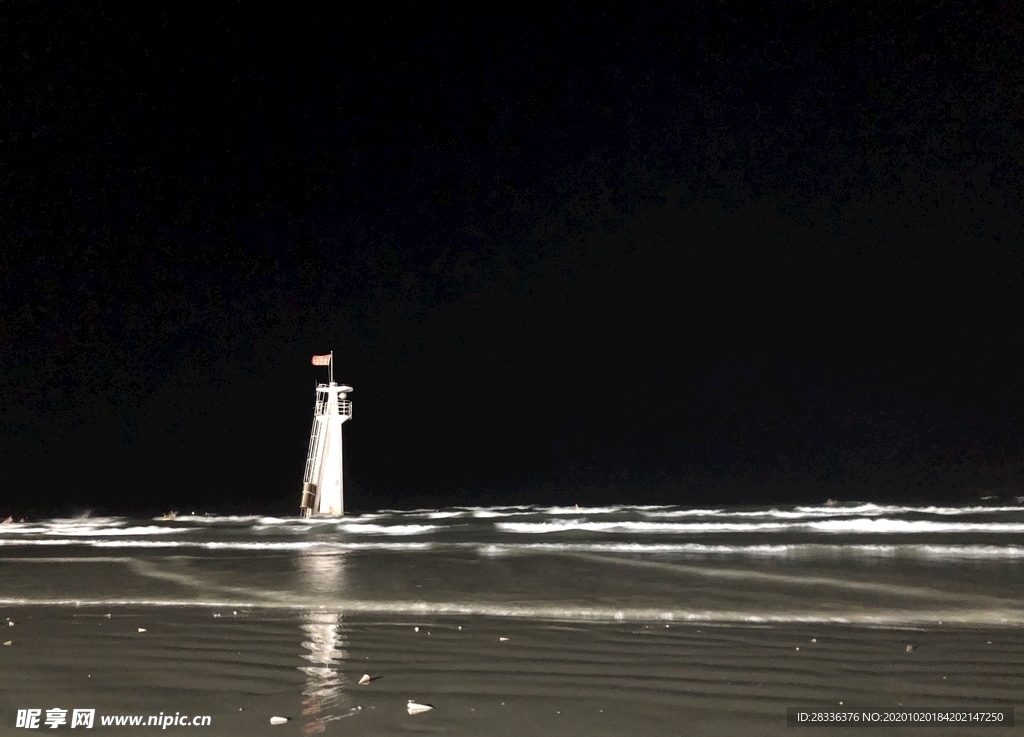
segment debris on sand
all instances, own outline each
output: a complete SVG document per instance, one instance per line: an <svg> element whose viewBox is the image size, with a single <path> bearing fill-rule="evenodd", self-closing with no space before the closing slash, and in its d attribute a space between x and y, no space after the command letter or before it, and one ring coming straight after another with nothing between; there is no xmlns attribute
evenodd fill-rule
<svg viewBox="0 0 1024 737"><path fill-rule="evenodd" d="M279 725L287 723L291 719L287 717L276 716L272 716L269 721L271 725Z"/></svg>
<svg viewBox="0 0 1024 737"><path fill-rule="evenodd" d="M509 638L507 637L499 637L499 641L502 642L510 641L509 640Z"/></svg>
<svg viewBox="0 0 1024 737"><path fill-rule="evenodd" d="M4 647L8 647L12 646L13 642L12 640L9 640L2 643Z"/></svg>
<svg viewBox="0 0 1024 737"><path fill-rule="evenodd" d="M141 627L137 629L139 633L143 633L147 632L147 629L145 628L141 628Z"/></svg>
<svg viewBox="0 0 1024 737"><path fill-rule="evenodd" d="M361 685L366 685L370 683L372 679L368 674L365 674L359 679L358 684Z"/></svg>
<svg viewBox="0 0 1024 737"><path fill-rule="evenodd" d="M431 710L434 708L432 705L416 703L414 700L409 700L407 704L407 710L410 715L413 715L426 712Z"/></svg>
<svg viewBox="0 0 1024 737"><path fill-rule="evenodd" d="M912 644L908 644L905 649L907 653L914 651L916 648L916 646Z"/></svg>

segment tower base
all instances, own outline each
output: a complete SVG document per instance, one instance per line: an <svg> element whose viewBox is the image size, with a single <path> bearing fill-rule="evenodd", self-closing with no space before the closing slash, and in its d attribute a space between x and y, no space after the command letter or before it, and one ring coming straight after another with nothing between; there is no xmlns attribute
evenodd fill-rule
<svg viewBox="0 0 1024 737"><path fill-rule="evenodd" d="M314 506L316 495L316 484L308 482L303 483L302 495L300 505L300 516L307 519L311 516Z"/></svg>

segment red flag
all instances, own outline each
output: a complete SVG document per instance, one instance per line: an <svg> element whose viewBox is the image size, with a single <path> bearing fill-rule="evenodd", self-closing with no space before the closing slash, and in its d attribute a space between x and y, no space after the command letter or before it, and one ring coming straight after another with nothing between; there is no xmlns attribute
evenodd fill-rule
<svg viewBox="0 0 1024 737"><path fill-rule="evenodd" d="M316 355L312 356L312 365L317 366L329 366L331 357L329 353L325 355Z"/></svg>

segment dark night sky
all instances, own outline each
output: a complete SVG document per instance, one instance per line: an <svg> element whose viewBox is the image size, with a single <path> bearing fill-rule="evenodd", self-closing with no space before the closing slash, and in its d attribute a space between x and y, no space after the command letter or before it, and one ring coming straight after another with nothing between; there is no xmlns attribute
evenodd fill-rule
<svg viewBox="0 0 1024 737"><path fill-rule="evenodd" d="M246 0L192 11L178 4L86 5L7 2L0 9L0 508L29 513L182 509L296 512L318 369L308 366L311 353L335 350L338 378L354 386L355 418L346 428L347 501L350 508L508 502L747 504L826 499L963 499L1024 493L1024 384L1021 377L1024 244L1024 4L908 1L624 4L377 4L363 16L294 9L268 14Z"/></svg>

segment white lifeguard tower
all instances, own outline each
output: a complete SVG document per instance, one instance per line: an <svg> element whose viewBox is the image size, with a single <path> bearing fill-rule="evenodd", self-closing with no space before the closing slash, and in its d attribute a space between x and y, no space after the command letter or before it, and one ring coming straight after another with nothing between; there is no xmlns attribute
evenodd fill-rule
<svg viewBox="0 0 1024 737"><path fill-rule="evenodd" d="M329 370L329 383L317 385L316 400L300 506L300 515L305 518L315 515L343 516L343 475L342 424L352 418L352 402L346 398L352 387L335 383L333 377L333 353L313 356L312 363L317 366L327 366Z"/></svg>

